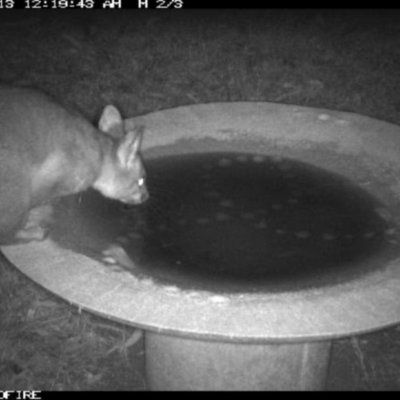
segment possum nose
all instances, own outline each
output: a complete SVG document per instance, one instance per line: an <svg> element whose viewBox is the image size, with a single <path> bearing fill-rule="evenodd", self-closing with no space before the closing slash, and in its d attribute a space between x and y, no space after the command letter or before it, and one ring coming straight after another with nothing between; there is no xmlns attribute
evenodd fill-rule
<svg viewBox="0 0 400 400"><path fill-rule="evenodd" d="M121 201L126 204L131 205L135 205L143 203L147 200L148 200L149 196L148 192L147 191L139 194L136 194L133 196L129 198L122 199Z"/></svg>

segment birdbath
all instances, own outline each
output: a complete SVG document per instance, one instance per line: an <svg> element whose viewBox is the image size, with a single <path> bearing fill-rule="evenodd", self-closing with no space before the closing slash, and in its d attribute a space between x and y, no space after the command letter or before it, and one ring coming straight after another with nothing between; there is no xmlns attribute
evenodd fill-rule
<svg viewBox="0 0 400 400"><path fill-rule="evenodd" d="M267 275L253 273L251 261L233 284L229 270L224 283L225 264L219 271L214 258L208 257L213 267L199 277L182 262L170 271L171 257L160 265L152 252L145 260L158 265L141 265L140 257L135 259L136 252L141 252L143 243L126 224L140 221L141 206L135 211L125 210L91 192L60 200L57 204L54 230L45 241L1 247L5 257L22 272L43 287L76 306L106 318L136 327L144 330L146 375L149 387L154 390L314 390L324 389L329 364L332 339L368 332L393 325L400 321L400 271L398 233L400 202L400 129L395 125L351 113L269 103L242 102L192 105L158 112L125 120L127 125L145 124L147 131L141 149L151 182L152 162L166 157L214 155L216 170L203 173L209 181L235 163L250 162L254 171L241 181L248 185L254 175L268 171L268 179L281 180L275 172L290 180L290 173L278 163L299 163L332 174L333 180L343 177L343 186L352 185L369 199L353 206L354 212L329 220L335 233L319 224L317 237L311 227L296 229L297 216L314 214L305 205L322 197L307 185L310 194L302 197L293 189L285 204L266 199L268 210L234 214L234 200L218 199L218 205L232 210L216 214L216 224L228 220L222 215L238 215L230 222L232 239L247 223L263 232L269 231L257 262ZM204 228L210 219L198 217L191 228L181 228L181 237L196 237L200 244L185 250L185 261L193 253L200 257L197 249L215 244L216 239L208 243ZM359 239L352 233L346 233L357 221L343 227L365 205L365 214L376 220L377 230L369 230L361 225ZM285 257L292 260L287 272L268 273ZM278 212L284 213L281 222L296 227L291 231L273 225ZM120 232L113 231L113 223L129 231L123 240ZM346 208L359 194L341 200ZM182 164L181 175L174 172L177 183L189 164ZM303 178L296 191L305 192ZM201 263L207 268L207 257L202 253ZM279 193L283 193L290 184L286 182ZM160 183L168 182L161 172ZM177 200L184 207L186 199Z"/></svg>

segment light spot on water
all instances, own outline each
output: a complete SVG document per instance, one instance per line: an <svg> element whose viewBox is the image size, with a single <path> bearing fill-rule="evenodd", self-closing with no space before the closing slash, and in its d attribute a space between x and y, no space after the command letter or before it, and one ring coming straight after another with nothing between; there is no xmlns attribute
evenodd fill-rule
<svg viewBox="0 0 400 400"><path fill-rule="evenodd" d="M264 229L268 226L267 225L265 221L260 221L262 222L259 222L254 225L256 229Z"/></svg>
<svg viewBox="0 0 400 400"><path fill-rule="evenodd" d="M286 200L286 203L294 205L294 204L298 204L299 203L298 199L293 198L289 198L291 199Z"/></svg>
<svg viewBox="0 0 400 400"><path fill-rule="evenodd" d="M247 220L251 220L255 218L255 217L254 213L249 212L245 212L240 215L242 219Z"/></svg>
<svg viewBox="0 0 400 400"><path fill-rule="evenodd" d="M298 190L293 190L289 193L293 196L296 197L301 197L303 193L302 191Z"/></svg>
<svg viewBox="0 0 400 400"><path fill-rule="evenodd" d="M274 204L270 207L274 210L281 210L283 207L283 205L279 204Z"/></svg>
<svg viewBox="0 0 400 400"><path fill-rule="evenodd" d="M265 158L265 156L260 155L256 155L254 156L253 157L253 161L256 163L260 163L264 162Z"/></svg>
<svg viewBox="0 0 400 400"><path fill-rule="evenodd" d="M328 241L333 240L337 237L336 236L330 233L324 233L322 236L323 239Z"/></svg>
<svg viewBox="0 0 400 400"><path fill-rule="evenodd" d="M368 232L364 234L363 237L367 239L369 239L375 236L375 232Z"/></svg>
<svg viewBox="0 0 400 400"><path fill-rule="evenodd" d="M277 229L275 232L280 235L283 235L287 233L287 231L283 229Z"/></svg>
<svg viewBox="0 0 400 400"><path fill-rule="evenodd" d="M229 200L223 200L219 202L219 205L223 207L233 207L234 205L233 201Z"/></svg>
<svg viewBox="0 0 400 400"><path fill-rule="evenodd" d="M318 195L320 194L320 190L316 189L308 189L306 192L307 195L312 196Z"/></svg>
<svg viewBox="0 0 400 400"><path fill-rule="evenodd" d="M300 231L295 234L297 238L303 239L308 238L310 235L311 234L307 231Z"/></svg>
<svg viewBox="0 0 400 400"><path fill-rule="evenodd" d="M210 197L214 197L216 198L221 196L221 192L220 194L219 192L214 190L209 190L211 191L205 191L204 194L205 196Z"/></svg>
<svg viewBox="0 0 400 400"><path fill-rule="evenodd" d="M396 233L396 228L389 228L385 230L385 234L388 235L392 235Z"/></svg>
<svg viewBox="0 0 400 400"><path fill-rule="evenodd" d="M381 207L377 207L379 208L375 208L375 212L383 219L388 222L392 220L393 218L392 214L385 208Z"/></svg>
<svg viewBox="0 0 400 400"><path fill-rule="evenodd" d="M232 165L232 160L231 160L227 158L220 158L218 162L218 166L223 167L228 167Z"/></svg>
<svg viewBox="0 0 400 400"><path fill-rule="evenodd" d="M197 223L201 225L205 225L209 223L210 221L209 219L204 217L199 217L201 218L197 218L196 221Z"/></svg>
<svg viewBox="0 0 400 400"><path fill-rule="evenodd" d="M279 163L283 161L283 157L278 155L274 155L270 157L271 161L277 163Z"/></svg>
<svg viewBox="0 0 400 400"><path fill-rule="evenodd" d="M248 158L248 157L244 155L240 155L236 157L236 160L240 162L247 162Z"/></svg>
<svg viewBox="0 0 400 400"><path fill-rule="evenodd" d="M212 188L213 185L212 182L208 181L204 182L203 183L203 187L206 189L208 189Z"/></svg>
<svg viewBox="0 0 400 400"><path fill-rule="evenodd" d="M127 234L127 237L131 239L140 239L142 238L142 234L137 232L132 231ZM167 229L166 226L165 229Z"/></svg>
<svg viewBox="0 0 400 400"><path fill-rule="evenodd" d="M120 236L116 238L116 240L118 243L125 244L129 243L130 240L129 239L127 236Z"/></svg>
<svg viewBox="0 0 400 400"><path fill-rule="evenodd" d="M290 165L283 163L279 165L278 168L279 170L284 171L289 171L292 167Z"/></svg>
<svg viewBox="0 0 400 400"><path fill-rule="evenodd" d="M200 177L203 183L203 185L207 183L211 183L211 176L207 175L203 175Z"/></svg>
<svg viewBox="0 0 400 400"><path fill-rule="evenodd" d="M226 221L230 219L229 215L226 214L221 212L217 212L215 216L216 220L222 222L222 221Z"/></svg>
<svg viewBox="0 0 400 400"><path fill-rule="evenodd" d="M265 215L267 212L265 209L257 209L253 212Z"/></svg>
<svg viewBox="0 0 400 400"><path fill-rule="evenodd" d="M296 178L296 175L292 173L285 173L283 176L284 179L288 179L288 180Z"/></svg>

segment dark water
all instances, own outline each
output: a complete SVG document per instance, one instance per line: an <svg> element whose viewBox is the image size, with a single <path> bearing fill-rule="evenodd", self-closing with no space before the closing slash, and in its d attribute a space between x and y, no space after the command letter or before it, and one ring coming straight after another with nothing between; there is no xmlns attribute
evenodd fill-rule
<svg viewBox="0 0 400 400"><path fill-rule="evenodd" d="M146 163L150 200L145 205L131 209L115 205L102 209L105 200L100 197L87 201L91 209L97 231L112 231L111 225L125 227L121 230L116 230L113 234L129 256L139 267L140 274L152 276L155 280L187 287L224 291L292 289L304 286L329 284L353 277L362 272L361 265L391 244L390 234L395 230L383 216L387 212L375 199L343 177L294 160L237 153L208 153L173 156L151 160Z"/></svg>

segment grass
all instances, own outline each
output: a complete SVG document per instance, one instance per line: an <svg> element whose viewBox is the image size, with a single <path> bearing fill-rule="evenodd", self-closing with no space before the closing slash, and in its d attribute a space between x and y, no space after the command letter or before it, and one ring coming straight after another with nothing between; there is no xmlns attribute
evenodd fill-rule
<svg viewBox="0 0 400 400"><path fill-rule="evenodd" d="M0 11L0 81L39 87L79 109L95 123L106 103L116 104L127 117L178 106L198 103L236 101L263 101L302 105L354 112L400 124L400 13L392 11L310 10L141 11L106 12L95 10L89 12L57 11L26 12L22 11ZM55 298L33 284L2 261L0 268L0 390L34 389L39 390L143 390L145 386L141 373L143 354L134 329L115 324L83 313ZM335 342L328 388L332 390L343 389L400 389L400 342L398 330L394 328L383 332Z"/></svg>

